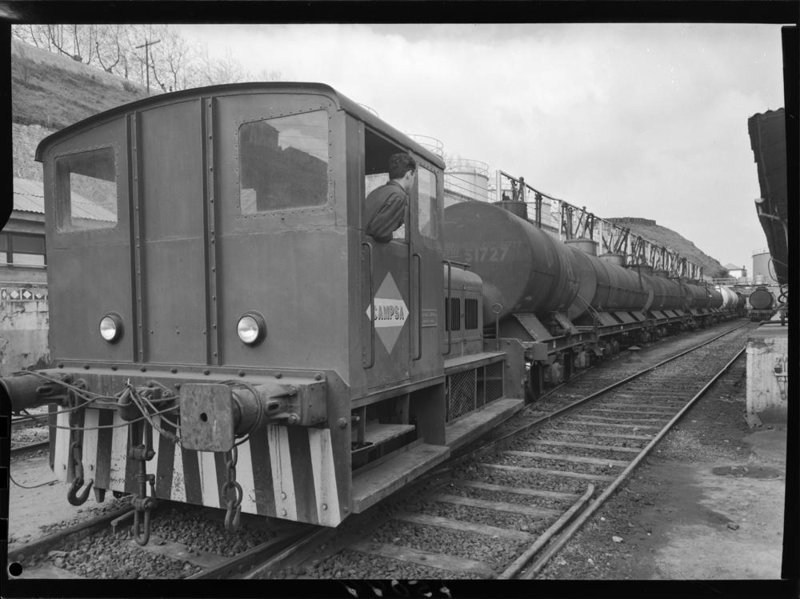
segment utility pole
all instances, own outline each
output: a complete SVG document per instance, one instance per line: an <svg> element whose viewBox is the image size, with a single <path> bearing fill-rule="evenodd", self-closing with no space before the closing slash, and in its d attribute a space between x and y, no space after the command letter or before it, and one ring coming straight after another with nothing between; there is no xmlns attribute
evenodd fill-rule
<svg viewBox="0 0 800 599"><path fill-rule="evenodd" d="M146 82L147 94L149 97L149 47L158 43L162 40L158 40L154 41L149 41L135 48L138 49L144 47L146 52Z"/></svg>

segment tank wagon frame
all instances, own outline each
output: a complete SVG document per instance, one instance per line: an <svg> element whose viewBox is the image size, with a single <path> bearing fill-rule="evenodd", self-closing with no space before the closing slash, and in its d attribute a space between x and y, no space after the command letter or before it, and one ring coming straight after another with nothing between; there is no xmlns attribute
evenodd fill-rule
<svg viewBox="0 0 800 599"><path fill-rule="evenodd" d="M85 502L93 488L97 502L108 492L130 495L137 541L147 543L150 510L160 498L224 509L226 526L235 530L242 512L333 527L426 472L499 421L512 416L550 382L627 343L656 337L669 327L699 326L732 313L725 291L665 279L605 262L545 237L530 224L496 207L483 205L487 222L465 219L478 202L443 210L444 165L440 158L327 85L303 83L260 83L217 86L155 96L99 114L49 136L36 151L43 164L50 303L50 350L57 367L0 379L15 411L46 404L50 405L51 465L74 506ZM389 155L408 151L419 165L404 224L389 243L377 243L364 232L364 198L373 185L385 182ZM513 243L503 253L499 240Z"/></svg>

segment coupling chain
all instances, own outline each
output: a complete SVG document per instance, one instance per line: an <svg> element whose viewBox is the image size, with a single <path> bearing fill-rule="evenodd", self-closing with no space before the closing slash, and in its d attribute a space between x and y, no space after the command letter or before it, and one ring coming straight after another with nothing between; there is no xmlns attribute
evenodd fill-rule
<svg viewBox="0 0 800 599"><path fill-rule="evenodd" d="M226 512L224 524L226 530L231 531L237 530L240 524L241 505L243 497L243 491L241 486L236 480L236 467L238 459L238 450L235 445L226 455L227 479L223 486L222 491L223 495L227 497L226 508Z"/></svg>
<svg viewBox="0 0 800 599"><path fill-rule="evenodd" d="M67 494L68 501L71 505L78 506L83 505L87 500L94 481L90 480L85 488L79 492L84 483L84 472L82 462L82 448L80 436L80 415L86 411L76 394L71 390L68 395L69 419L69 435L70 447L68 458L70 460L74 477ZM81 386L82 381L78 381L75 386Z"/></svg>

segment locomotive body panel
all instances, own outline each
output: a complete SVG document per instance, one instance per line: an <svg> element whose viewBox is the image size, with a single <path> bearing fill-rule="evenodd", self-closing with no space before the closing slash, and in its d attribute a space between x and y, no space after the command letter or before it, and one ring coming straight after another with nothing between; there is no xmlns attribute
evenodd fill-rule
<svg viewBox="0 0 800 599"><path fill-rule="evenodd" d="M109 345L96 334L101 316L108 312L116 312L127 322L132 323L135 309L130 260L131 256L129 194L129 158L126 119L118 119L91 128L79 135L70 136L48 150L45 170L45 216L49 270L60 274L48 278L48 289L50 317L49 346L53 360L73 356L87 360L111 360L130 363L135 360L134 330L117 343Z"/></svg>

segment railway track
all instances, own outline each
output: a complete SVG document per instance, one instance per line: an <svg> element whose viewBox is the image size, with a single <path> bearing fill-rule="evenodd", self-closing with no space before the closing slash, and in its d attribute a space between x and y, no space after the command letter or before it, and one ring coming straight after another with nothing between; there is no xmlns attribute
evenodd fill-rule
<svg viewBox="0 0 800 599"><path fill-rule="evenodd" d="M131 508L126 506L78 524L66 527L37 541L9 551L9 573L18 578L70 578L85 579L108 578L163 578L208 579L230 578L266 561L309 532L310 525L278 523L271 528L243 515L243 530L228 533L224 531L220 515L205 507L186 511L185 506L165 502L153 514L153 532L147 545L139 545L128 531L132 520Z"/></svg>
<svg viewBox="0 0 800 599"><path fill-rule="evenodd" d="M346 522L340 534L323 548L310 541L299 541L286 559L251 571L246 577L374 578L427 579L479 578L533 578L620 485L681 417L742 354L749 327L744 325L731 328L680 354L620 377L629 365L619 365L614 383L599 385L606 375L614 380L613 368L589 374L553 392L547 400L548 408L521 426L516 426L447 465L439 475L419 484L401 499L358 521Z"/></svg>
<svg viewBox="0 0 800 599"><path fill-rule="evenodd" d="M115 556L108 577L126 578L131 570L113 571L121 561L155 563L143 577L184 578L455 578L531 578L536 574L617 487L709 385L713 374L724 371L730 352L719 347L737 343L729 337L746 336L746 326L733 328L667 361L647 366L620 364L615 368L597 368L552 391L520 420L502 427L482 445L471 449L389 501L350 519L337 530L294 525L246 536L238 545L225 540L221 517L213 510L197 508L194 519L167 502L154 515L151 543L142 548L123 532L130 520L117 512L75 530L67 530L9 554L9 563L18 562L29 577L107 577L100 569L89 570L82 561L70 562L69 555L85 550ZM204 524L206 544L187 540L179 529ZM122 532L114 533L109 526L114 519ZM672 385L678 373L682 373L681 385ZM243 514L243 528L250 532ZM694 369L690 382L685 375Z"/></svg>

